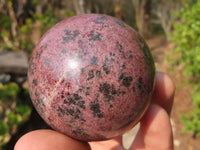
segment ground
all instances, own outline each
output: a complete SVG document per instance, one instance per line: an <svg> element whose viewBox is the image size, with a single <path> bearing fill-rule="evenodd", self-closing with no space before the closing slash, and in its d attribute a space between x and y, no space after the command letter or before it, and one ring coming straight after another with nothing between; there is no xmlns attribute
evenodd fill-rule
<svg viewBox="0 0 200 150"><path fill-rule="evenodd" d="M180 120L180 115L184 113L188 113L192 107L192 99L190 93L189 93L191 88L190 87L183 84L185 79L182 74L183 66L179 66L174 72L175 73L170 73L172 69L172 67L168 61L167 57L170 52L174 50L175 46L173 43L167 42L163 36L155 36L147 40L147 42L152 51L152 53L154 57L157 71L160 71L168 73L171 77L175 83L176 87L176 91L174 101L171 117L173 127L174 135L174 140L175 150L195 150L200 149L199 139L194 139L192 133L186 133L182 132L183 124Z"/></svg>

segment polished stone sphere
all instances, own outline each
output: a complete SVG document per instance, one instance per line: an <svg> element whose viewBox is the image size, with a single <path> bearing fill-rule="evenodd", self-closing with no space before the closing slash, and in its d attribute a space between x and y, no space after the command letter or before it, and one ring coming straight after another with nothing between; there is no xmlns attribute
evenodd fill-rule
<svg viewBox="0 0 200 150"><path fill-rule="evenodd" d="M30 59L28 73L29 88L32 101L38 112L41 116L52 128L73 138L84 141L93 141L104 140L112 138L122 134L133 127L141 118L150 104L153 90L155 71L154 61L150 51L143 38L132 28L123 22L113 17L99 14L85 14L68 18L60 22L47 31L35 48Z"/></svg>

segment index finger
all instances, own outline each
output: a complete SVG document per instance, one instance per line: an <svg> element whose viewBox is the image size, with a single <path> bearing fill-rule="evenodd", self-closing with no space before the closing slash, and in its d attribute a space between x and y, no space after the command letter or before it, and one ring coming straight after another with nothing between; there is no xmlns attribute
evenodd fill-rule
<svg viewBox="0 0 200 150"><path fill-rule="evenodd" d="M169 115L171 111L173 103L173 99L175 92L175 87L174 83L170 77L166 74L161 72L157 72L156 74L155 83L154 91L152 99L152 103L154 103L159 105L165 109Z"/></svg>

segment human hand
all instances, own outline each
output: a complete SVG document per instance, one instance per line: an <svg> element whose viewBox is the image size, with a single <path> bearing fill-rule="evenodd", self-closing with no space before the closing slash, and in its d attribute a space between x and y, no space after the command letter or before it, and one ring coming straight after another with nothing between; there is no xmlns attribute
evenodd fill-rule
<svg viewBox="0 0 200 150"><path fill-rule="evenodd" d="M156 79L154 93L152 98L152 102L146 113L143 117L140 122L140 128L129 150L173 150L173 136L172 129L169 116L172 108L173 100L175 91L175 87L172 81L169 76L163 73L157 72L156 75ZM110 140L98 142L90 142L88 143L75 140L65 135L55 131L51 130L47 130L41 129L43 130L39 130L33 131L21 137L15 146L15 150L69 150L123 150L122 141L122 136Z"/></svg>

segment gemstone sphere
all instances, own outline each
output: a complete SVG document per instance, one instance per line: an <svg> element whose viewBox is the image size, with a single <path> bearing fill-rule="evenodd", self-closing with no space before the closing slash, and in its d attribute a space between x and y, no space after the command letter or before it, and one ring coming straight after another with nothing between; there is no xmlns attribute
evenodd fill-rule
<svg viewBox="0 0 200 150"><path fill-rule="evenodd" d="M30 58L28 73L28 78L30 94L33 104L42 118L54 129L76 139L84 141L93 141L104 140L112 138L122 134L134 126L139 121L146 110L151 100L153 89L155 70L153 58L149 49L143 38L132 28L123 22L113 17L99 14L84 14L68 18L58 23L49 30L44 35L36 46Z"/></svg>

